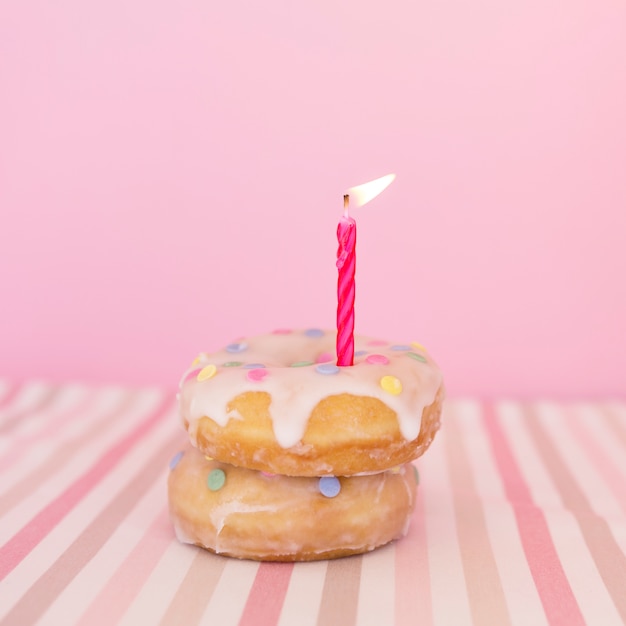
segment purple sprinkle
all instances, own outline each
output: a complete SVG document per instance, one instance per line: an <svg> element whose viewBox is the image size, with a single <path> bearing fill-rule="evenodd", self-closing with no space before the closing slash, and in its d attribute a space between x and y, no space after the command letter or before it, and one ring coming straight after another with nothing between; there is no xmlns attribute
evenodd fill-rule
<svg viewBox="0 0 626 626"><path fill-rule="evenodd" d="M243 365L244 369L264 369L267 367L263 364L257 363L249 363L251 364L247 364Z"/></svg>
<svg viewBox="0 0 626 626"><path fill-rule="evenodd" d="M315 368L318 373L325 375L333 375L339 373L339 367L332 363L322 363L318 365Z"/></svg>
<svg viewBox="0 0 626 626"><path fill-rule="evenodd" d="M341 490L341 485L339 479L333 476L327 476L319 478L319 489L322 495L329 498L332 498L338 495Z"/></svg>
<svg viewBox="0 0 626 626"><path fill-rule="evenodd" d="M248 346L247 343L243 342L236 342L238 343L233 343L226 346L226 351L230 353L237 353L242 352L246 350Z"/></svg>
<svg viewBox="0 0 626 626"><path fill-rule="evenodd" d="M312 338L318 338L324 336L324 331L320 329L314 328L310 329L305 330L305 335Z"/></svg>
<svg viewBox="0 0 626 626"><path fill-rule="evenodd" d="M390 350L397 351L407 351L412 350L411 346L405 345L392 345Z"/></svg>
<svg viewBox="0 0 626 626"><path fill-rule="evenodd" d="M179 451L170 461L169 466L170 470L174 470L184 455L184 451Z"/></svg>

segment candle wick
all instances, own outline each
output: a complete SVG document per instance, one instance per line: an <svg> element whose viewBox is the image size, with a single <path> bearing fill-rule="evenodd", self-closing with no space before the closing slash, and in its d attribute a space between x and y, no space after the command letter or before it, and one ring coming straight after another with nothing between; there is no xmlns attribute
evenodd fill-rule
<svg viewBox="0 0 626 626"><path fill-rule="evenodd" d="M345 194L344 197L344 213L345 217L348 217L349 199L349 194Z"/></svg>

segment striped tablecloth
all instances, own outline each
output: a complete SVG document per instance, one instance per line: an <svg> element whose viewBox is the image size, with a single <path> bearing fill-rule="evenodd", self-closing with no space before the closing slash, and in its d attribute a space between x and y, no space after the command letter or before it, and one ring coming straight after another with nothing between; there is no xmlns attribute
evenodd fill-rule
<svg viewBox="0 0 626 626"><path fill-rule="evenodd" d="M609 625L626 623L626 402L579 404L447 401L442 430L425 456L417 462L421 477L418 503L407 538L367 555L326 562L295 564L261 564L224 558L177 542L168 521L165 487L169 461L184 441L172 394L156 389L94 388L76 385L52 386L35 382L19 385L0 382L0 624L25 626L35 623L59 625L254 625L454 625Z"/></svg>

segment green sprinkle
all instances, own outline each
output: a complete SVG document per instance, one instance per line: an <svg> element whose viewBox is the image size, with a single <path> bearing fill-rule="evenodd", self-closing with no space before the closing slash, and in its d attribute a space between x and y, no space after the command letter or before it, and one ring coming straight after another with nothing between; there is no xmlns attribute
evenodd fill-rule
<svg viewBox="0 0 626 626"><path fill-rule="evenodd" d="M242 362L236 361L230 361L223 364L223 367L238 367L242 365Z"/></svg>
<svg viewBox="0 0 626 626"><path fill-rule="evenodd" d="M213 469L209 474L207 481L208 488L212 491L217 491L223 487L225 483L226 477L224 471L220 469Z"/></svg>
<svg viewBox="0 0 626 626"><path fill-rule="evenodd" d="M414 475L416 484L418 484L419 486L420 478L419 473L417 468L414 464L412 467L413 467Z"/></svg>
<svg viewBox="0 0 626 626"><path fill-rule="evenodd" d="M292 367L304 367L314 365L314 362L310 361L299 361L294 363L293 363L289 366Z"/></svg>
<svg viewBox="0 0 626 626"><path fill-rule="evenodd" d="M423 363L427 363L427 359L423 356L420 354L413 352L407 352L406 355L415 360L419 361Z"/></svg>

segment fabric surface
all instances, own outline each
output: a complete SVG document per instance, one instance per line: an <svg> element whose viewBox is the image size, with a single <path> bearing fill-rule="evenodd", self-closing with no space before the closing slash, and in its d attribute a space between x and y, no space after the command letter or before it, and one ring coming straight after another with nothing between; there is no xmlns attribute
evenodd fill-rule
<svg viewBox="0 0 626 626"><path fill-rule="evenodd" d="M487 404L472 400L449 400L445 407L442 430L425 456L416 462L421 478L417 505L409 534L400 541L366 555L326 562L291 564L259 563L222 558L177 541L169 524L166 497L168 462L186 440L177 416L174 394L161 389L0 383L0 624L101 625L121 624L320 625L526 625L626 624L626 403L615 401L596 403L503 402Z"/></svg>

